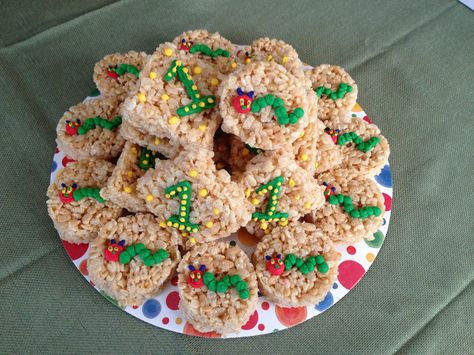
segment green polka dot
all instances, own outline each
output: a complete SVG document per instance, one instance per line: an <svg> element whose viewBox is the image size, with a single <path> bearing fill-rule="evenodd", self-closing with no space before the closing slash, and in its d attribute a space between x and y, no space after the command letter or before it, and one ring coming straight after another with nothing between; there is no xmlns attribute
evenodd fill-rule
<svg viewBox="0 0 474 355"><path fill-rule="evenodd" d="M370 241L366 240L365 241L367 245L373 248L380 248L383 243L384 239L384 237L383 233L379 230L373 234L374 238L374 239Z"/></svg>

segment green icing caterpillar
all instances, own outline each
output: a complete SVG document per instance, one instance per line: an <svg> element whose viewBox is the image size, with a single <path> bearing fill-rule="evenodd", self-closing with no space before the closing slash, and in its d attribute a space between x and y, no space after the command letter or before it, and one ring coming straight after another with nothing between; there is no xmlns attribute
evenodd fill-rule
<svg viewBox="0 0 474 355"><path fill-rule="evenodd" d="M354 132L348 132L339 136L337 140L337 144L340 145L344 145L352 141L354 142L358 150L359 150L363 152L367 152L373 149L376 145L380 143L380 138L378 137L373 137L367 140L368 141L363 141L363 139Z"/></svg>
<svg viewBox="0 0 474 355"><path fill-rule="evenodd" d="M353 204L351 197L346 195L340 194L336 194L328 197L329 204L334 205L342 204L345 212L353 218L364 219L374 216L379 217L382 213L380 208L376 206L366 206L359 209L356 209Z"/></svg>
<svg viewBox="0 0 474 355"><path fill-rule="evenodd" d="M80 125L77 131L78 135L84 135L89 131L95 129L96 127L100 127L106 129L112 130L116 128L121 125L122 121L121 116L116 116L110 121L106 119L96 116L98 117L87 118L81 126Z"/></svg>

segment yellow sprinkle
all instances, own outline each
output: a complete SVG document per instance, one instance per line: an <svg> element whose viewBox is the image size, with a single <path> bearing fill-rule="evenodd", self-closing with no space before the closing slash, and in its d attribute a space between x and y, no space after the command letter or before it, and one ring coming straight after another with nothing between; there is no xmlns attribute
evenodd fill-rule
<svg viewBox="0 0 474 355"><path fill-rule="evenodd" d="M173 49L169 48L165 48L164 51L164 55L167 56L171 56L173 53ZM177 60L176 64L179 65L182 63L178 64L178 62Z"/></svg>
<svg viewBox="0 0 474 355"><path fill-rule="evenodd" d="M248 156L250 152L247 148L243 148L242 151L242 155L244 156Z"/></svg>
<svg viewBox="0 0 474 355"><path fill-rule="evenodd" d="M199 126L199 130L203 132L205 132L207 128L207 125L203 123L200 123Z"/></svg>
<svg viewBox="0 0 474 355"><path fill-rule="evenodd" d="M132 177L133 175L133 171L129 170L127 173L128 178L129 177Z"/></svg>
<svg viewBox="0 0 474 355"><path fill-rule="evenodd" d="M207 223L206 221L206 226L207 228L211 228L213 226L213 222L212 221L208 221Z"/></svg>
<svg viewBox="0 0 474 355"><path fill-rule="evenodd" d="M152 194L148 194L146 197L146 201L149 202L151 202L154 198Z"/></svg>
<svg viewBox="0 0 474 355"><path fill-rule="evenodd" d="M167 225L165 221L161 221L159 224L160 227L165 228Z"/></svg>
<svg viewBox="0 0 474 355"><path fill-rule="evenodd" d="M163 101L167 101L171 98L166 94L163 94L162 96L161 94L161 98Z"/></svg>
<svg viewBox="0 0 474 355"><path fill-rule="evenodd" d="M305 131L303 130L300 135L300 138L303 138L305 134Z"/></svg>
<svg viewBox="0 0 474 355"><path fill-rule="evenodd" d="M188 195L187 194L183 194L182 197L183 199L187 199L188 197Z"/></svg>
<svg viewBox="0 0 474 355"><path fill-rule="evenodd" d="M312 205L310 202L306 202L304 205L305 210L306 209L310 209Z"/></svg>
<svg viewBox="0 0 474 355"><path fill-rule="evenodd" d="M198 176L198 172L195 170L190 170L189 172L189 176L192 177L196 177Z"/></svg>
<svg viewBox="0 0 474 355"><path fill-rule="evenodd" d="M132 192L132 188L128 186L126 186L125 185L124 190L126 193L131 193Z"/></svg>
<svg viewBox="0 0 474 355"><path fill-rule="evenodd" d="M301 195L297 195L294 197L296 201L299 201L301 197L299 196Z"/></svg>
<svg viewBox="0 0 474 355"><path fill-rule="evenodd" d="M183 67L183 72L187 74L189 71L189 70L186 66L184 69Z"/></svg>
<svg viewBox="0 0 474 355"><path fill-rule="evenodd" d="M285 55L282 59L282 63L284 64L288 62L289 58L286 56Z"/></svg>
<svg viewBox="0 0 474 355"><path fill-rule="evenodd" d="M151 71L149 74L149 78L151 79L155 79L157 75L154 71Z"/></svg>
<svg viewBox="0 0 474 355"><path fill-rule="evenodd" d="M161 140L158 138L157 137L154 141L155 146L156 145L160 145L161 144Z"/></svg>
<svg viewBox="0 0 474 355"><path fill-rule="evenodd" d="M246 189L245 193L245 197L248 198L250 196L251 190L249 187L248 189Z"/></svg>
<svg viewBox="0 0 474 355"><path fill-rule="evenodd" d="M145 95L146 94L140 93L139 93L137 97L138 97L138 101L143 103L147 101L147 99Z"/></svg>
<svg viewBox="0 0 474 355"><path fill-rule="evenodd" d="M233 62L232 64L231 62L231 68L235 69L237 67L237 63Z"/></svg>
<svg viewBox="0 0 474 355"><path fill-rule="evenodd" d="M289 181L289 186L292 187L293 187L297 184L295 182L291 177Z"/></svg>
<svg viewBox="0 0 474 355"><path fill-rule="evenodd" d="M214 208L213 210L213 214L215 215L219 215L220 214L220 210L218 208Z"/></svg>
<svg viewBox="0 0 474 355"><path fill-rule="evenodd" d="M194 74L198 74L197 75L202 73L202 68L199 66L195 66L193 69Z"/></svg>
<svg viewBox="0 0 474 355"><path fill-rule="evenodd" d="M176 61L176 66L179 66L183 63L179 60Z"/></svg>
<svg viewBox="0 0 474 355"><path fill-rule="evenodd" d="M260 204L260 201L258 200L259 199L253 198L251 201L252 204L256 206L256 205Z"/></svg>
<svg viewBox="0 0 474 355"><path fill-rule="evenodd" d="M206 197L208 194L208 190L204 188L203 188L198 191L200 192L198 192L201 197Z"/></svg>
<svg viewBox="0 0 474 355"><path fill-rule="evenodd" d="M168 119L168 123L172 125L179 123L179 121L178 117L174 116L173 116Z"/></svg>
<svg viewBox="0 0 474 355"><path fill-rule="evenodd" d="M183 237L187 237L188 235L188 233L186 232L181 232L181 234Z"/></svg>
<svg viewBox="0 0 474 355"><path fill-rule="evenodd" d="M273 56L271 54L267 56L267 61L272 61L273 60Z"/></svg>
<svg viewBox="0 0 474 355"><path fill-rule="evenodd" d="M281 186L281 182L277 182L277 186Z"/></svg>
<svg viewBox="0 0 474 355"><path fill-rule="evenodd" d="M285 221L281 221L280 220L279 225L284 226L288 225L288 221L286 219Z"/></svg>
<svg viewBox="0 0 474 355"><path fill-rule="evenodd" d="M268 224L266 222L262 222L260 225L260 227L261 229L266 230L268 228Z"/></svg>
<svg viewBox="0 0 474 355"><path fill-rule="evenodd" d="M304 153L300 155L300 159L303 161L307 161L308 159L308 155L305 153Z"/></svg>
<svg viewBox="0 0 474 355"><path fill-rule="evenodd" d="M196 244L196 240L193 236L193 238L190 238L190 242L193 244Z"/></svg>
<svg viewBox="0 0 474 355"><path fill-rule="evenodd" d="M211 98L208 98L208 103L212 103L215 101Z"/></svg>
<svg viewBox="0 0 474 355"><path fill-rule="evenodd" d="M180 216L185 217L186 216L186 212L182 212L181 211Z"/></svg>
<svg viewBox="0 0 474 355"><path fill-rule="evenodd" d="M315 168L317 169L319 165L319 163L317 162L315 162Z"/></svg>
<svg viewBox="0 0 474 355"><path fill-rule="evenodd" d="M216 78L212 78L211 81L211 85L213 86L217 86L219 84L219 80Z"/></svg>

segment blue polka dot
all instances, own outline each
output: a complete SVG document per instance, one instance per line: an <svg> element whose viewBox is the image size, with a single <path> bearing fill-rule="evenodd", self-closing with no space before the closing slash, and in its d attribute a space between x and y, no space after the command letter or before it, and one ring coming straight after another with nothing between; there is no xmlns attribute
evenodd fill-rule
<svg viewBox="0 0 474 355"><path fill-rule="evenodd" d="M337 289L338 288L338 284L336 283L334 283L332 287L333 289Z"/></svg>
<svg viewBox="0 0 474 355"><path fill-rule="evenodd" d="M328 293L324 299L318 304L315 307L317 310L321 312L329 308L333 305L334 301L333 297L330 291Z"/></svg>
<svg viewBox="0 0 474 355"><path fill-rule="evenodd" d="M389 165L385 165L380 174L376 176L375 175L375 180L381 185L385 187L392 187L392 178L390 169Z"/></svg>
<svg viewBox="0 0 474 355"><path fill-rule="evenodd" d="M384 217L382 221L382 226L386 224L386 220Z"/></svg>
<svg viewBox="0 0 474 355"><path fill-rule="evenodd" d="M57 169L57 165L56 161L53 160L51 168L51 172L53 172Z"/></svg>
<svg viewBox="0 0 474 355"><path fill-rule="evenodd" d="M159 302L157 300L153 299L149 299L144 303L142 307L142 311L144 316L151 319L156 317L160 314L161 310L161 306Z"/></svg>

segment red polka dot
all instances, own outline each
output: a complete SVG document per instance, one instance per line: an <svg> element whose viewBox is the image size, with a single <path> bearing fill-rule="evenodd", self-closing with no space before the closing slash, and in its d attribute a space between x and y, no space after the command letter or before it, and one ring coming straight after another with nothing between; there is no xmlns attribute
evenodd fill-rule
<svg viewBox="0 0 474 355"><path fill-rule="evenodd" d="M66 156L62 159L62 163L63 167L66 167L69 163L77 161L73 159L72 159L67 156Z"/></svg>
<svg viewBox="0 0 474 355"><path fill-rule="evenodd" d="M183 329L183 333L188 335L192 335L202 337L215 338L219 338L222 336L214 331L210 332L203 333L197 330L193 327L191 323L187 322L186 323Z"/></svg>
<svg viewBox="0 0 474 355"><path fill-rule="evenodd" d="M178 281L178 277L176 276L171 279L171 283L173 286L177 286Z"/></svg>
<svg viewBox="0 0 474 355"><path fill-rule="evenodd" d="M169 318L168 317L164 317L162 320L162 323L166 325L167 324L169 323Z"/></svg>
<svg viewBox="0 0 474 355"><path fill-rule="evenodd" d="M307 307L298 307L290 308L275 306L275 312L277 317L281 324L285 325L286 327L290 327L300 323L306 319L307 315Z"/></svg>
<svg viewBox="0 0 474 355"><path fill-rule="evenodd" d="M263 324L259 324L258 327L259 330L262 331L265 329L265 325Z"/></svg>
<svg viewBox="0 0 474 355"><path fill-rule="evenodd" d="M268 310L270 306L268 302L264 301L265 302L262 302L261 308L264 310Z"/></svg>
<svg viewBox="0 0 474 355"><path fill-rule="evenodd" d="M365 115L362 119L370 124L371 124L373 123L371 119L370 120L369 116Z"/></svg>
<svg viewBox="0 0 474 355"><path fill-rule="evenodd" d="M339 270L338 279L342 286L349 290L353 288L365 274L365 269L357 262L352 260L348 260L343 262L339 265L338 272Z"/></svg>
<svg viewBox="0 0 474 355"><path fill-rule="evenodd" d="M137 309L140 307L136 305L133 305L132 307L133 309Z"/></svg>
<svg viewBox="0 0 474 355"><path fill-rule="evenodd" d="M347 253L351 255L354 255L356 252L356 248L353 246L348 246L347 249Z"/></svg>
<svg viewBox="0 0 474 355"><path fill-rule="evenodd" d="M90 285L94 287L95 287L95 283L93 281L89 281Z"/></svg>
<svg viewBox="0 0 474 355"><path fill-rule="evenodd" d="M87 258L86 260L83 260L80 264L79 269L81 273L85 276L88 276L87 262Z"/></svg>
<svg viewBox="0 0 474 355"><path fill-rule="evenodd" d="M177 310L179 309L179 305L180 297L178 292L174 291L170 293L169 293L167 297L166 298L166 303L169 309L173 310Z"/></svg>
<svg viewBox="0 0 474 355"><path fill-rule="evenodd" d="M66 250L67 253L72 260L76 260L83 256L86 252L88 248L89 244L87 243L77 244L73 244L66 241L62 240L63 245Z"/></svg>
<svg viewBox="0 0 474 355"><path fill-rule="evenodd" d="M249 330L253 328L254 328L258 321L258 312L255 310L253 314L250 317L247 323L240 328L244 330Z"/></svg>
<svg viewBox="0 0 474 355"><path fill-rule="evenodd" d="M60 151L58 147L56 147L55 152L55 154L59 153Z"/></svg>
<svg viewBox="0 0 474 355"><path fill-rule="evenodd" d="M388 195L384 193L383 193L385 209L386 211L390 211L391 210L392 202L392 198Z"/></svg>

